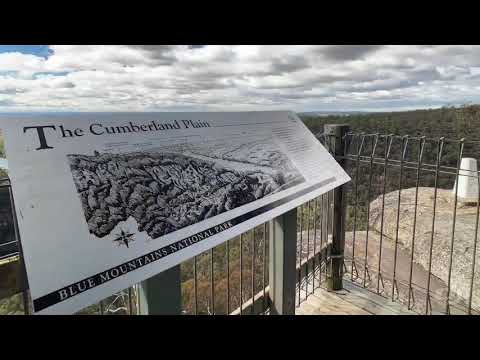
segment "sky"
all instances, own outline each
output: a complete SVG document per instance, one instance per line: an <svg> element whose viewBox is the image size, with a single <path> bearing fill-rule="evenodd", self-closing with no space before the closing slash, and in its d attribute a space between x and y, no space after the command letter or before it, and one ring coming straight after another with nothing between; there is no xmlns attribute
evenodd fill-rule
<svg viewBox="0 0 480 360"><path fill-rule="evenodd" d="M225 111L290 110L298 112L319 111L396 111L457 105L480 102L480 46L465 45L287 45L236 45L232 46L214 45L201 46L179 45L0 45L0 112L65 111Z"/></svg>

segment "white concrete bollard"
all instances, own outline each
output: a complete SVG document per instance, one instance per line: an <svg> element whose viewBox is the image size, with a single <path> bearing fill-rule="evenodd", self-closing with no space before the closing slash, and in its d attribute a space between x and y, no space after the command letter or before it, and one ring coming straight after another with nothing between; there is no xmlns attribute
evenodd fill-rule
<svg viewBox="0 0 480 360"><path fill-rule="evenodd" d="M453 195L455 194L455 187L458 180L458 194L457 192L458 201L465 202L472 202L476 203L478 200L479 188L478 179L477 164L477 160L473 158L462 158L458 177L455 182L454 187L452 191Z"/></svg>

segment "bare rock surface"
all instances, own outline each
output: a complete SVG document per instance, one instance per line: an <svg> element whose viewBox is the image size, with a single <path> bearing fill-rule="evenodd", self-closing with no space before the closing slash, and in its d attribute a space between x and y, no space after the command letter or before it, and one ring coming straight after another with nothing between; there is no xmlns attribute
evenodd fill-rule
<svg viewBox="0 0 480 360"><path fill-rule="evenodd" d="M398 190L385 195L385 200L382 228L382 195L370 203L370 230L378 233L383 232L383 241L392 246L398 238L398 248L410 255L412 247L414 248L414 261L425 270L429 268L430 258L430 249L432 249L431 264L432 274L448 284L450 268L451 293L452 297L456 295L462 298L466 304L470 296L472 273L472 268L474 257L473 253L475 238L477 211L477 206L457 202L455 229L453 236L453 250L452 246L453 220L455 200L451 190L437 189L436 211L432 243L432 232L434 188L418 188L417 214L415 228L415 237L413 237L415 206L415 188L401 190L400 206L398 202ZM477 249L472 298L472 306L478 310L480 306L480 276L478 266L480 259L479 251ZM398 221L398 236L397 233L397 219Z"/></svg>
<svg viewBox="0 0 480 360"><path fill-rule="evenodd" d="M381 239L378 232L370 231L367 237L366 231L357 231L355 235L351 232L346 232L345 243L345 251L347 278L374 292L379 293L390 299L392 295L392 288L394 267L396 283L394 299L405 305L409 305L409 295L411 309L419 313L425 313L426 297L425 291L427 284L428 273L423 266L415 262L411 263L411 255L408 249L397 247L396 256L394 243L385 238ZM441 312L445 309L444 299L446 291L446 283L432 274L430 281L430 288L432 311ZM408 292L410 283L412 287L411 293ZM352 263L353 257L355 260L353 267Z"/></svg>

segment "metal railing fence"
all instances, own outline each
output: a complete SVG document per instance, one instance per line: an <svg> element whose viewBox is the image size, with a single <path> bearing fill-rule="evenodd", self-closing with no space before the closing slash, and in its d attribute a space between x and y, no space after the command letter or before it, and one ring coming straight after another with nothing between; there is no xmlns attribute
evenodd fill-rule
<svg viewBox="0 0 480 360"><path fill-rule="evenodd" d="M479 174L461 168L461 159L467 157L477 158L480 142L464 139L454 140L443 138L434 139L423 136L399 136L391 134L347 134L339 138L338 133L327 132L319 138L335 156L352 178L351 182L343 186L343 192L332 191L296 208L296 251L285 255L296 258L295 293L295 306L299 305L320 287L332 287L332 280L340 275L343 279L397 302L420 314L478 314L480 310L480 293L477 244L480 209L480 201L465 202L458 195L458 177L465 176L479 184ZM270 272L272 237L268 223L251 230L181 264L182 314L269 314L271 306ZM5 180L0 185L0 269L11 266L10 274L14 279L1 279L4 290L9 283L13 287L11 292L0 292L0 311L7 313L28 313L28 291L21 283L18 248L11 206L9 182ZM82 314L136 314L142 311L138 300L139 286L135 285L81 311ZM338 258L341 266L334 267Z"/></svg>
<svg viewBox="0 0 480 360"><path fill-rule="evenodd" d="M270 243L267 222L237 237L215 247L181 264L182 314L193 315L235 314L244 315L268 314L270 309L269 286L269 249ZM328 234L332 226L330 206L332 196L330 192L299 207L297 214L297 253L291 255L297 258L297 305L306 298L326 280ZM15 226L15 218L11 200L10 185L8 179L4 179L0 189L1 214L0 227L5 230L2 234L0 249L9 247L0 258L0 277L15 277L15 282L10 285L9 293L0 293L0 310L4 314L31 314L31 308L27 285L22 276L21 257L19 248L18 235L13 230ZM80 315L132 315L141 313L139 297L140 286L136 284L76 313ZM6 271L4 266L8 263L16 264Z"/></svg>
<svg viewBox="0 0 480 360"><path fill-rule="evenodd" d="M478 260L477 248L479 209L479 199L461 199L458 195L458 178L463 176L470 177L478 184L478 172L472 172L461 168L461 159L467 157L478 158L480 141L454 140L444 138L434 139L423 136L403 136L375 134L349 134L344 139L345 155L338 157L346 161L346 168L353 181L347 185L346 214L347 218L345 262L347 271L344 277L363 287L406 305L409 309L422 314L478 314L480 310L480 291L476 264Z"/></svg>

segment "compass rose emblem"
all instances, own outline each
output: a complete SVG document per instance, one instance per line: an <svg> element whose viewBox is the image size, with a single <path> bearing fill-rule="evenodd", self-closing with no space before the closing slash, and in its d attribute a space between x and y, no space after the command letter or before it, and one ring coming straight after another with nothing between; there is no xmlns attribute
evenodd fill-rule
<svg viewBox="0 0 480 360"><path fill-rule="evenodd" d="M113 241L117 243L119 246L124 245L128 248L129 247L129 243L134 241L134 234L129 232L125 231L122 229L119 234L117 234L115 239Z"/></svg>

